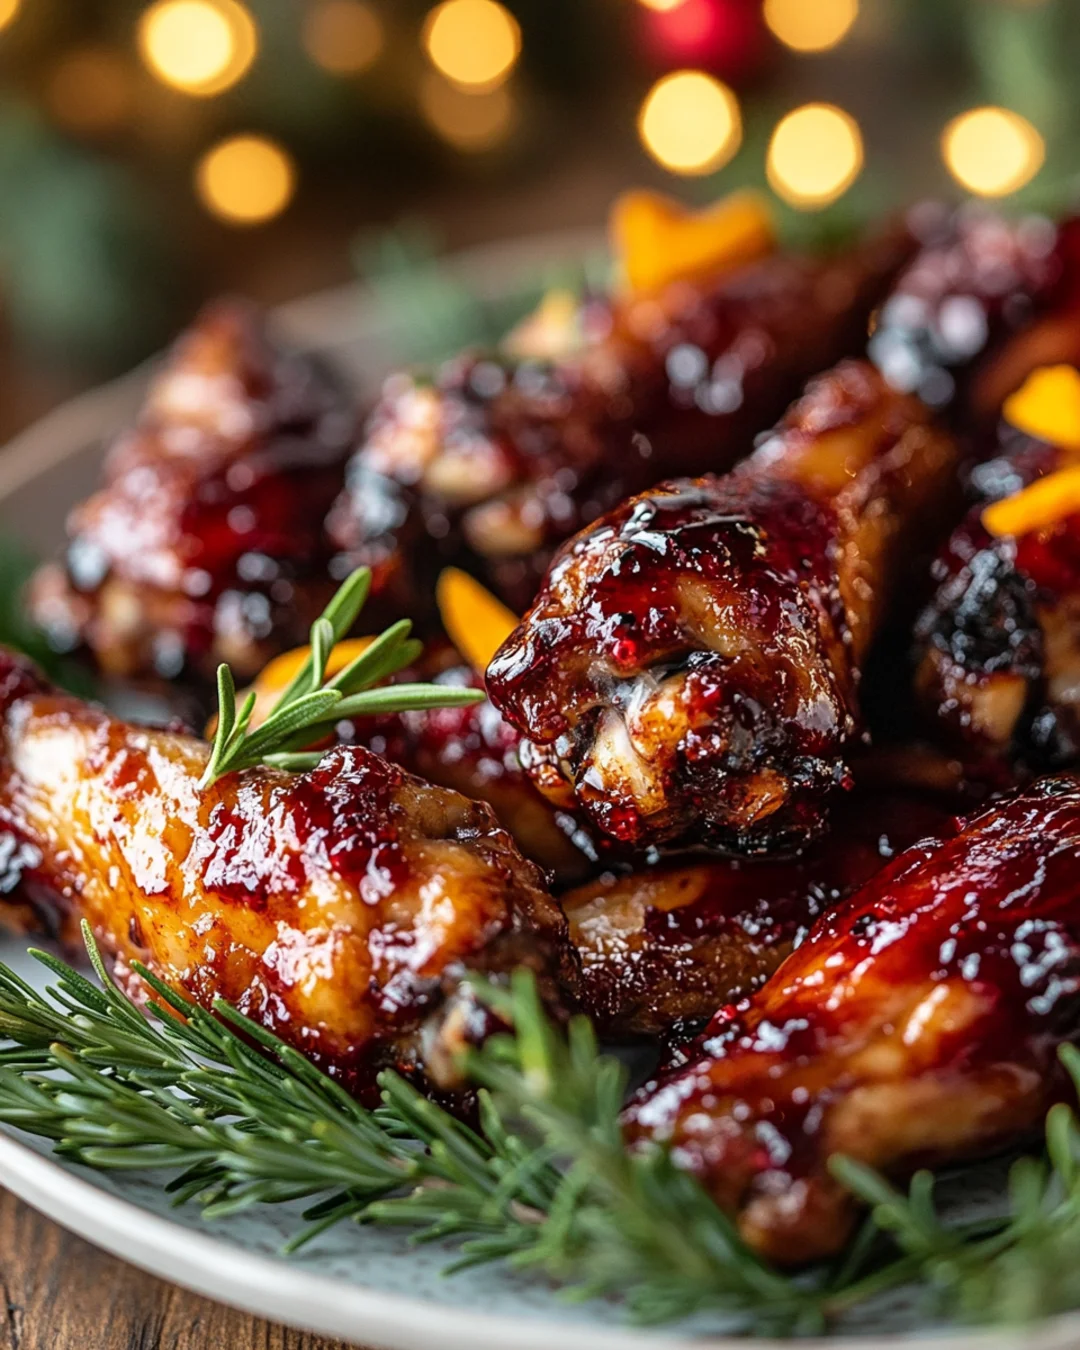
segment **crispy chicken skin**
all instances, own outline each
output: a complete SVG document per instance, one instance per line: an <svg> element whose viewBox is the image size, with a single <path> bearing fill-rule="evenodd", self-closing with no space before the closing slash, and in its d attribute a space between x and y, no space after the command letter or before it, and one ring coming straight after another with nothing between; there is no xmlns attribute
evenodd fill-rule
<svg viewBox="0 0 1080 1350"><path fill-rule="evenodd" d="M1080 515L1074 513L1019 537L992 537L980 521L983 507L1072 462L1075 457L1002 424L998 455L976 467L971 480L980 499L953 533L932 567L936 588L916 627L916 690L928 722L949 749L959 752L980 770L999 762L1018 772L1067 765L1080 756Z"/></svg>
<svg viewBox="0 0 1080 1350"><path fill-rule="evenodd" d="M467 970L497 974L523 964L536 971L543 994L553 1008L573 971L564 917L487 807L423 782L362 747L337 747L310 773L292 775L264 768L229 775L205 791L197 786L209 748L192 737L131 727L96 708L49 690L29 667L7 652L0 655L0 839L22 895L86 917L123 976L134 958L205 1006L220 996L287 1040L363 1097L371 1097L376 1069L391 1064L442 1089L458 1085L454 1048L488 1030L489 1018L461 981Z"/></svg>
<svg viewBox="0 0 1080 1350"><path fill-rule="evenodd" d="M913 244L905 232L896 232L835 261L775 256L707 284L679 283L648 299L589 302L579 312L580 345L557 359L520 359L507 352L465 353L425 378L398 373L389 379L350 469L348 487L330 515L330 529L343 554L335 565L340 575L359 564L370 563L391 586L412 572L410 613L426 598L426 579L417 567L416 550L469 564L516 609L530 604L554 547L626 496L674 474L724 470L748 450L753 434L777 418L808 377L863 346L868 315Z"/></svg>
<svg viewBox="0 0 1080 1350"><path fill-rule="evenodd" d="M914 551L948 503L957 454L953 441L934 427L923 404L891 390L866 363L846 363L818 380L753 456L726 476L669 482L627 501L563 546L536 602L487 670L491 700L525 736L521 757L539 785L559 805L577 804L600 830L636 846L685 839L738 853L797 849L822 831L830 788L848 783L847 757L863 736L857 693L860 670L875 631Z"/></svg>
<svg viewBox="0 0 1080 1350"><path fill-rule="evenodd" d="M348 398L316 361L273 348L258 312L242 302L221 302L204 310L152 380L137 424L114 443L106 461L104 486L70 515L65 559L40 571L31 592L31 612L58 648L84 648L105 674L129 679L212 679L217 663L227 660L241 679L255 673L271 654L304 640L308 626L332 591L322 519L343 482L344 464L355 434L355 417Z"/></svg>
<svg viewBox="0 0 1080 1350"><path fill-rule="evenodd" d="M911 791L857 789L837 806L829 835L797 860L732 861L688 856L623 875L608 873L560 896L582 968L581 1001L602 1034L622 1039L665 1036L703 1025L721 1004L735 1002L757 989L772 974L819 915L873 875L899 851L927 835L947 830L956 806L944 795Z"/></svg>
<svg viewBox="0 0 1080 1350"><path fill-rule="evenodd" d="M976 816L954 837L925 840L902 854L823 919L744 1009L722 1011L687 1061L644 1088L626 1113L629 1138L668 1144L677 1163L700 1177L751 1246L778 1261L796 1263L836 1252L851 1231L857 1206L826 1169L829 1156L839 1152L895 1174L984 1153L1027 1137L1064 1087L1055 1049L1080 1031L1080 778L1070 775L1046 780Z"/></svg>

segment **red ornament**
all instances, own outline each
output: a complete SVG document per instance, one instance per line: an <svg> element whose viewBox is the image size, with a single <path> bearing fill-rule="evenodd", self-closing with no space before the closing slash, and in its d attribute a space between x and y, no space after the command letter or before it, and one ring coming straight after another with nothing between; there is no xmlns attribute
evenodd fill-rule
<svg viewBox="0 0 1080 1350"><path fill-rule="evenodd" d="M762 16L761 0L681 0L670 9L642 8L644 46L649 59L664 67L692 66L706 69L735 83L750 78L761 66L771 47Z"/></svg>

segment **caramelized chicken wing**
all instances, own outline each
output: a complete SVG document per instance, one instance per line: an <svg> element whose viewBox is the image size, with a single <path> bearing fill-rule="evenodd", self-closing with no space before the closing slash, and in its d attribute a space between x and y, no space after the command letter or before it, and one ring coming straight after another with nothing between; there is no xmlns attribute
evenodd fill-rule
<svg viewBox="0 0 1080 1350"><path fill-rule="evenodd" d="M221 997L288 1041L361 1096L372 1095L376 1070L390 1064L445 1089L458 1085L454 1049L487 1032L490 1019L462 979L469 970L496 975L521 965L532 968L551 1007L574 974L565 918L487 807L417 779L363 747L335 747L310 774L254 769L227 776L203 791L198 786L209 748L194 737L132 727L100 710L48 689L30 668L6 652L0 655L0 836L8 872L1 889L86 918L123 976L134 958L205 1006Z"/></svg>
<svg viewBox="0 0 1080 1350"><path fill-rule="evenodd" d="M912 244L897 232L834 262L778 256L739 270L710 285L676 283L659 295L619 302L593 301L580 311L581 345L559 360L518 359L507 353L462 355L428 377L392 375L349 470L349 485L330 516L330 529L343 553L335 568L341 576L359 564L371 565L395 585L409 571L418 602L430 593L422 562L437 555L471 564L516 609L530 603L554 547L627 495L673 474L723 470L748 450L753 434L776 418L808 377L863 346L868 315Z"/></svg>
<svg viewBox="0 0 1080 1350"><path fill-rule="evenodd" d="M1065 765L1080 757L1080 514L1073 512L1019 535L992 536L981 521L986 504L1009 496L1075 460L1073 455L1002 425L1000 454L977 467L971 479L980 499L950 537L932 569L936 588L916 627L916 689L928 720L948 747L990 771L998 761L1017 771Z"/></svg>
<svg viewBox="0 0 1080 1350"><path fill-rule="evenodd" d="M316 361L272 347L257 313L246 305L231 301L205 309L151 382L138 423L113 444L106 463L104 487L70 513L65 559L40 571L30 594L32 615L59 649L84 648L104 673L128 679L212 679L217 663L227 660L241 678L254 674L271 654L302 641L332 590L323 520L343 481L344 463L355 436L355 418L348 398Z"/></svg>
<svg viewBox="0 0 1080 1350"><path fill-rule="evenodd" d="M563 546L533 607L486 672L490 698L524 735L521 756L540 787L559 805L577 804L600 830L635 845L686 839L737 852L794 849L814 838L823 827L829 789L848 782L847 756L863 737L857 695L861 665L891 597L911 563L913 550L948 504L957 455L953 441L932 426L925 406L890 389L872 366L849 362L816 382L755 454L727 476L669 482L627 501Z"/></svg>
<svg viewBox="0 0 1080 1350"><path fill-rule="evenodd" d="M978 407L994 377L989 372L1012 365L1006 357L1011 337L1050 301L1057 302L1061 286L1072 283L1076 267L1077 232L1072 221L1058 227L1039 215L1007 220L983 203L970 203L952 213L933 203L909 211L906 223L920 242L919 252L898 279L876 317L867 353L895 389L916 394L931 407L942 408L959 400L965 410L970 401Z"/></svg>
<svg viewBox="0 0 1080 1350"><path fill-rule="evenodd" d="M851 1231L857 1206L826 1168L830 1155L840 1153L895 1174L996 1150L1035 1131L1064 1084L1055 1048L1080 1032L1080 777L1064 776L1046 780L976 816L954 836L928 839L902 853L839 907L827 913L763 988L742 1009L723 1009L688 1060L642 1090L626 1115L631 1140L664 1142L679 1165L699 1176L752 1247L781 1262L798 1262L835 1253Z"/></svg>
<svg viewBox="0 0 1080 1350"><path fill-rule="evenodd" d="M800 858L786 861L726 860L688 856L623 875L610 873L562 895L561 903L569 919L571 940L581 961L581 1001L602 1034L620 1038L663 1036L705 1023L720 1005L735 1002L757 989L772 974L819 915L873 875L890 858L919 839L945 829L955 814L955 803L945 796L911 791L856 791L835 809L831 833Z"/></svg>

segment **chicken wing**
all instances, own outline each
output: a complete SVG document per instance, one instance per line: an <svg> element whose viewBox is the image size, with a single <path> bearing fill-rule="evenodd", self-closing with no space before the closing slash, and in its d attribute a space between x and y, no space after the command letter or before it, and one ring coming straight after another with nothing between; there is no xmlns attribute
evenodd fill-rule
<svg viewBox="0 0 1080 1350"><path fill-rule="evenodd" d="M1064 1086L1055 1048L1080 1033L1080 778L1071 775L1048 779L978 815L953 837L926 839L900 855L844 903L824 916L762 989L741 1010L723 1009L688 1060L642 1090L626 1116L631 1140L664 1142L679 1165L699 1176L754 1248L781 1262L799 1262L831 1254L844 1243L856 1216L856 1205L827 1169L829 1156L838 1152L895 1174L995 1150L1030 1135Z"/></svg>
<svg viewBox="0 0 1080 1350"><path fill-rule="evenodd" d="M40 571L30 597L32 615L59 649L84 648L104 673L132 680L189 678L211 680L217 664L226 660L240 677L253 675L271 654L304 640L310 624L332 592L323 520L344 479L344 462L353 443L356 422L349 399L316 361L272 348L257 312L237 301L205 309L151 382L138 423L111 446L102 488L70 514L65 559Z"/></svg>
<svg viewBox="0 0 1080 1350"><path fill-rule="evenodd" d="M371 1097L377 1069L391 1064L443 1089L458 1085L455 1048L486 1033L492 1021L462 980L469 970L497 975L520 965L536 970L543 995L554 1009L575 972L563 915L487 807L420 781L363 747L335 747L310 774L254 769L227 776L203 791L198 786L209 748L193 737L135 728L68 696L50 691L29 667L5 651L0 654L0 839L7 870L0 889L87 918L124 979L134 958L205 1006L221 997L291 1043L362 1097Z"/></svg>
<svg viewBox="0 0 1080 1350"><path fill-rule="evenodd" d="M627 501L563 546L533 607L486 672L491 700L524 735L521 756L540 787L559 805L577 804L600 830L637 845L682 839L743 853L801 847L823 829L829 789L848 783L847 755L862 737L857 691L861 665L891 597L911 563L913 550L948 504L958 454L951 439L933 427L925 405L891 390L866 363L847 363L816 382L755 454L727 476L673 481Z"/></svg>
<svg viewBox="0 0 1080 1350"><path fill-rule="evenodd" d="M516 359L507 353L462 355L429 377L391 376L349 471L349 485L330 516L330 529L344 554L335 567L340 575L363 563L393 575L412 569L418 601L431 592L421 564L426 554L469 562L517 610L530 603L554 547L627 495L672 474L722 471L748 450L753 434L776 418L808 377L863 346L868 315L912 245L908 236L898 231L834 262L777 256L732 273L711 286L675 284L658 296L619 302L592 301L580 311L581 346L559 360Z"/></svg>
<svg viewBox="0 0 1080 1350"><path fill-rule="evenodd" d="M927 719L948 747L964 755L977 770L990 772L999 763L1017 772L1069 764L1080 757L1080 514L1071 512L1019 534L991 535L982 520L987 504L1010 496L1076 460L1073 455L1003 425L999 455L978 466L972 478L980 500L953 533L932 567L936 588L916 627L916 689Z"/></svg>
<svg viewBox="0 0 1080 1350"><path fill-rule="evenodd" d="M956 807L946 796L912 791L856 791L836 807L831 833L800 858L788 861L729 861L690 856L622 875L610 873L560 896L570 924L570 936L581 962L581 1001L601 1033L617 1038L656 1037L692 1030L709 1019L719 1005L735 1002L762 986L820 914L869 878L898 852L923 837L948 829Z"/></svg>

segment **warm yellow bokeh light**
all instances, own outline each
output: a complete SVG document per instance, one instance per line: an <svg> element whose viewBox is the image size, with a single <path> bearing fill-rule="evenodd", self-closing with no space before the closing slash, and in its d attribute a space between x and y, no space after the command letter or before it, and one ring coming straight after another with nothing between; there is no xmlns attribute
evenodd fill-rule
<svg viewBox="0 0 1080 1350"><path fill-rule="evenodd" d="M44 91L45 103L56 121L72 131L91 134L110 131L124 122L132 108L133 94L129 69L122 55L111 48L95 45L73 50L60 58L47 77Z"/></svg>
<svg viewBox="0 0 1080 1350"><path fill-rule="evenodd" d="M672 172L685 175L702 174L716 170L729 160L739 147L742 133L739 106L734 94L723 83L701 71L680 70L661 78L647 94L638 115L638 132L644 146L659 163Z"/></svg>
<svg viewBox="0 0 1080 1350"><path fill-rule="evenodd" d="M0 29L7 27L16 17L21 7L21 0L0 0Z"/></svg>
<svg viewBox="0 0 1080 1350"><path fill-rule="evenodd" d="M370 67L378 59L384 44L383 24L376 10L364 0L320 0L306 12L302 35L305 48L312 60L329 72L338 75L356 74Z"/></svg>
<svg viewBox="0 0 1080 1350"><path fill-rule="evenodd" d="M679 7L686 0L640 0L640 3L647 8L660 12L669 12Z"/></svg>
<svg viewBox="0 0 1080 1350"><path fill-rule="evenodd" d="M429 72L422 81L419 92L420 108L426 120L441 138L458 149L470 152L478 152L492 148L505 140L513 129L517 114L516 104L509 89L505 85L480 93L468 92L434 72Z"/></svg>
<svg viewBox="0 0 1080 1350"><path fill-rule="evenodd" d="M138 39L141 56L152 73L164 83L191 95L207 97L217 94L232 86L247 72L257 52L257 32L250 14L237 0L158 0L143 13L139 24Z"/></svg>
<svg viewBox="0 0 1080 1350"><path fill-rule="evenodd" d="M1045 155L1045 144L1039 132L1023 117L1004 108L989 106L971 110L953 119L946 127L942 136L942 153L947 167L955 179L965 188L978 195L996 197L1014 192L1031 180L1042 165Z"/></svg>
<svg viewBox="0 0 1080 1350"><path fill-rule="evenodd" d="M770 185L783 200L801 209L819 209L838 199L854 182L863 166L863 149L861 133L855 120L841 109L829 104L816 103L803 106L786 115L775 128L768 147L766 168Z"/></svg>
<svg viewBox="0 0 1080 1350"><path fill-rule="evenodd" d="M238 135L222 141L205 153L196 167L196 188L200 199L210 212L230 224L255 225L271 219L283 211L293 196L296 178L293 160L282 147L265 137L253 135Z"/></svg>
<svg viewBox="0 0 1080 1350"><path fill-rule="evenodd" d="M821 52L835 47L846 36L858 16L858 0L765 0L764 11L765 22L776 37L788 47L801 52Z"/></svg>
<svg viewBox="0 0 1080 1350"><path fill-rule="evenodd" d="M445 0L428 15L423 32L423 44L432 63L441 73L456 84L473 89L493 89L507 78L519 57L521 45L520 28L515 18L497 0Z"/></svg>

